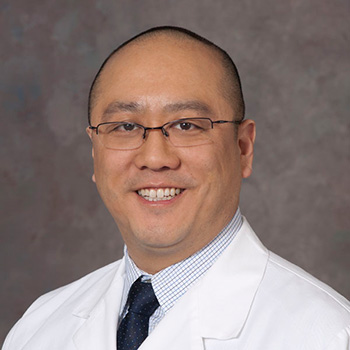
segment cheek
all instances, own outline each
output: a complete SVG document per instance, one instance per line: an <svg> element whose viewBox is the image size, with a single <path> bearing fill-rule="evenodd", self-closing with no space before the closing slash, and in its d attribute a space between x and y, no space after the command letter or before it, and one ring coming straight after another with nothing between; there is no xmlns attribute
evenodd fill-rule
<svg viewBox="0 0 350 350"><path fill-rule="evenodd" d="M96 179L96 183L98 186L102 184L106 179L111 170L111 163L112 162L108 161L108 157L102 152L95 151L94 164L94 170Z"/></svg>
<svg viewBox="0 0 350 350"><path fill-rule="evenodd" d="M212 169L208 170L210 180L214 183L217 190L222 198L224 198L227 196L232 196L232 193L235 192L240 183L240 159L238 149L235 145L231 143L226 145L226 147L221 148L221 150L215 153L213 160L213 165Z"/></svg>
<svg viewBox="0 0 350 350"><path fill-rule="evenodd" d="M238 167L240 162L239 151L237 146L233 142L224 142L216 147L215 148L213 153L211 159L213 165L213 169L217 171L220 175L224 176L232 173L233 169Z"/></svg>
<svg viewBox="0 0 350 350"><path fill-rule="evenodd" d="M95 151L94 162L94 169L97 187L102 197L113 195L118 190L122 188L122 184L126 182L123 179L123 174L125 174L129 163L127 159L126 154L109 150L103 150Z"/></svg>
<svg viewBox="0 0 350 350"><path fill-rule="evenodd" d="M239 172L239 155L233 143L229 144L217 144L204 147L196 152L196 156L194 156L190 159L188 159L188 168L192 175L198 179L202 185L203 190L208 191L222 192L234 182L235 174Z"/></svg>

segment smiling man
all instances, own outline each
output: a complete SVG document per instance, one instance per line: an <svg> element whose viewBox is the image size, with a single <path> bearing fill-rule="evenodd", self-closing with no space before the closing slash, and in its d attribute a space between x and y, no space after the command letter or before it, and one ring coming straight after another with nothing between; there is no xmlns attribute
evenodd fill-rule
<svg viewBox="0 0 350 350"><path fill-rule="evenodd" d="M244 120L244 105L238 73L232 61L224 51L209 41L181 28L161 27L149 30L123 44L107 58L93 82L90 93L88 134L91 140L94 163L93 179L104 202L117 224L125 243L125 255L123 259L94 272L73 283L39 298L27 311L8 336L3 349L49 350L59 349L76 350L177 349L285 349L349 349L350 315L348 302L333 290L295 266L270 252L262 245L238 209L241 180L251 175L256 124L251 120Z"/></svg>

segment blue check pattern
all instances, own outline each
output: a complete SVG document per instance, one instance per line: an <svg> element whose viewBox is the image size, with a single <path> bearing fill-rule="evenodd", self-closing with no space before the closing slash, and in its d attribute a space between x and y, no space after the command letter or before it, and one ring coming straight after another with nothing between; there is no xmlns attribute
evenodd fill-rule
<svg viewBox="0 0 350 350"><path fill-rule="evenodd" d="M199 278L203 276L232 241L242 225L243 221L242 216L238 208L235 215L226 227L208 244L196 253L182 261L166 268L153 275L148 274L137 267L128 254L127 247L124 248L126 273L122 299L122 307L119 316L119 324L128 311L126 303L129 291L133 283L142 275L142 281L151 281L156 296L160 305L151 317L149 323L149 333L151 333L156 326L165 315Z"/></svg>

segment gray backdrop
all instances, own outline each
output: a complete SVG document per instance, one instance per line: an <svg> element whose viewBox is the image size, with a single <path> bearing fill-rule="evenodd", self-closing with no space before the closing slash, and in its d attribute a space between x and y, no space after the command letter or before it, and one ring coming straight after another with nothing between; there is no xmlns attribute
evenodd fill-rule
<svg viewBox="0 0 350 350"><path fill-rule="evenodd" d="M247 107L247 116L257 120L257 141L253 176L244 183L241 210L266 245L272 250L301 266L350 298L349 266L350 230L349 195L350 147L349 128L350 72L349 33L349 1L307 0L249 0L235 1L165 0L161 1L43 0L0 0L1 62L0 98L1 102L0 146L1 164L1 309L0 340L35 298L120 257L122 253L122 242L114 222L103 205L91 180L92 170L90 143L85 133L88 86L102 61L113 48L131 36L152 26L169 24L184 26L214 41L228 51L237 63L242 78Z"/></svg>

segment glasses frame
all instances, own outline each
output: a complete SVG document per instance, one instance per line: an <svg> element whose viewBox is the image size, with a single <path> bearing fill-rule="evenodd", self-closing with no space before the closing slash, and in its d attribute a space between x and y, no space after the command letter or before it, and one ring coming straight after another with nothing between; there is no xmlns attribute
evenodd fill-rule
<svg viewBox="0 0 350 350"><path fill-rule="evenodd" d="M146 134L148 130L161 130L163 135L168 139L169 135L165 128L168 125L177 123L181 122L185 122L189 120L206 120L210 121L211 125L210 129L213 129L215 123L216 124L224 124L229 123L237 125L239 125L244 121L242 120L235 120L231 121L225 120L220 120L214 121L209 118L203 117L205 118L184 118L176 120L171 121L166 123L161 126L155 127L148 127L144 126L141 124L127 121L119 122L113 121L115 122L107 122L99 123L99 124L95 126L89 125L89 129L93 130L97 133L95 134L98 135L98 130L100 126L104 125L117 124L121 124L128 123L133 124L143 129L143 134L142 139L145 140L146 138Z"/></svg>

